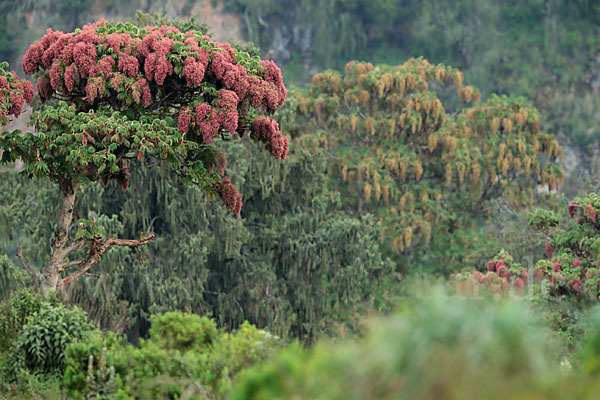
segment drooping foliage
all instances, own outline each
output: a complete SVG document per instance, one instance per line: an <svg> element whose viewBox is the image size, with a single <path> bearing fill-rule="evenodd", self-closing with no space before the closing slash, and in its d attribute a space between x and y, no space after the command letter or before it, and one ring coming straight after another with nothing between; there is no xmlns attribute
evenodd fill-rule
<svg viewBox="0 0 600 400"><path fill-rule="evenodd" d="M80 192L75 208L98 228L102 236L132 236L141 231L157 233L156 239L140 250L142 258L126 248L118 248L105 254L103 261L95 270L70 287L67 292L71 301L88 311L90 317L104 328L124 330L132 340L148 334L150 313L177 310L212 315L221 327L235 328L247 320L282 337L292 336L307 341L344 329L349 333L355 332L360 314L369 310L385 309L393 294L400 290L400 280L391 261L383 256L378 241L382 227L370 216L358 218L341 211L342 200L338 192L328 191L325 172L326 164L322 155L312 156L292 146L288 162L282 163L255 147L241 142L228 142L225 150L232 155L229 167L231 179L241 183L240 189L246 196L240 220L212 200L203 198L200 188L185 185L150 158L139 168L132 170L132 186L145 189L125 193L117 187L102 188L99 182L85 186ZM34 266L46 263L48 255L48 237L53 229L53 213L52 209L36 212L39 206L49 204L60 195L49 184L39 185L9 170L0 172L0 196L6 200L10 230L0 229L1 251L14 256L16 246L25 234L30 238L22 247ZM22 196L27 199L28 208L15 200ZM27 224L33 215L38 215L35 226ZM272 175L267 179L258 172L270 170Z"/></svg>
<svg viewBox="0 0 600 400"><path fill-rule="evenodd" d="M552 136L541 132L538 112L522 98L493 96L485 102L481 102L477 88L463 85L463 73L451 67L435 66L424 60L412 59L398 67L374 66L369 63L348 63L344 76L334 71L316 74L308 94L298 94L298 112L305 117L299 119L293 133L300 147L314 151L322 149L329 155L332 186L344 193L345 206L361 213L368 211L376 213L385 225L384 240L394 252L410 254L425 246L441 232L458 233L470 227L474 215L482 214L488 201L503 195L515 206L532 204L539 183L553 190L559 187L563 174L554 161L562 155L563 150ZM458 99L451 97L450 84L455 84Z"/></svg>

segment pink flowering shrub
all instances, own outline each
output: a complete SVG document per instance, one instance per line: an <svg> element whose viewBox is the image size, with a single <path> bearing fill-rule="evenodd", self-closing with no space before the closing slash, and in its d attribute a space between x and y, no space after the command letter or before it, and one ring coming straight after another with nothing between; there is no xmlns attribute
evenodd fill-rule
<svg viewBox="0 0 600 400"><path fill-rule="evenodd" d="M547 211L539 210L530 216L530 223L540 228L549 235L549 239L545 246L546 258L538 261L535 268L536 279L542 282L554 296L572 296L596 300L600 297L600 227L598 223L596 210L600 210L600 198L597 194L593 193L584 197L569 201L567 208L567 214L574 224L563 224L567 227L558 225L559 217Z"/></svg>
<svg viewBox="0 0 600 400"><path fill-rule="evenodd" d="M515 262L511 256L502 249L497 256L487 262L487 270L485 274L478 270L475 270L470 273L456 275L459 282L458 288L459 292L467 294L472 294L476 292L481 293L488 289L491 293L498 294L506 294L511 289L521 293L526 288L529 281L528 271L519 264ZM478 290L481 288L485 290Z"/></svg>
<svg viewBox="0 0 600 400"><path fill-rule="evenodd" d="M267 150L277 159L285 160L289 146L288 139L280 133L277 122L265 117L254 118L255 114L275 112L283 103L287 94L280 69L271 61L257 60L242 52L238 53L227 43L220 43L195 31L181 32L176 28L167 26L138 28L130 24L112 25L102 20L71 33L49 30L42 38L31 45L23 57L22 65L26 75L40 74L36 85L42 103L56 95L75 109L75 113L90 113L97 116L116 112L125 114L128 119L147 122L157 118L161 121L151 138L143 134L131 141L105 121L105 129L75 129L74 136L84 136L86 145L94 155L102 153L94 172L87 163L80 170L89 179L99 179L106 185L114 178L125 189L128 184L126 154L136 153L141 160L144 154L160 149L160 154L172 161L179 160L182 164L180 169L193 176L189 180L215 192L233 213L240 214L241 197L229 179L223 176L226 160L223 154L215 151L197 151L204 146L210 146L220 134L242 136L251 129L253 138L266 144ZM3 113L19 115L25 96L31 100L33 89L30 83L16 83L12 92L6 92L12 106ZM107 135L118 148L105 152ZM219 160L208 159L200 154L219 154ZM38 117L42 129L49 126ZM78 150L74 154L85 156L86 152ZM176 128L179 135L172 135L172 128ZM116 132L122 138L113 137Z"/></svg>

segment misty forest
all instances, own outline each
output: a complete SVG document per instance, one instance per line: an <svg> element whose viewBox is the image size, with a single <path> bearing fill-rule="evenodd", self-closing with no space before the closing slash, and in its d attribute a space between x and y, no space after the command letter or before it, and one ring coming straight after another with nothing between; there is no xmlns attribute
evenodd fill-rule
<svg viewBox="0 0 600 400"><path fill-rule="evenodd" d="M457 399L598 399L600 391L600 193L600 48L600 1L591 0L0 0L0 399L340 399Z"/></svg>

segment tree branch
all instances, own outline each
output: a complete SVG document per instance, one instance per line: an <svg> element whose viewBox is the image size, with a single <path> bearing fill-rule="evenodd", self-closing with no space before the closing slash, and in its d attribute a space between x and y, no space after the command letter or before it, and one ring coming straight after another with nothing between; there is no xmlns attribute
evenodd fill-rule
<svg viewBox="0 0 600 400"><path fill-rule="evenodd" d="M26 260L20 247L18 247L17 250L17 255L23 266L27 272L31 277L33 281L34 288L36 291L40 284L39 279L37 275L33 270Z"/></svg>
<svg viewBox="0 0 600 400"><path fill-rule="evenodd" d="M79 278L98 262L102 256L111 246L130 247L137 247L146 244L155 237L152 233L138 240L134 240L110 238L106 240L103 244L95 249L78 269L58 282L57 288L64 286Z"/></svg>
<svg viewBox="0 0 600 400"><path fill-rule="evenodd" d="M58 270L61 272L62 272L68 268L73 266L81 264L87 260L83 258L82 258L80 259L79 259L68 262L63 263L58 266Z"/></svg>

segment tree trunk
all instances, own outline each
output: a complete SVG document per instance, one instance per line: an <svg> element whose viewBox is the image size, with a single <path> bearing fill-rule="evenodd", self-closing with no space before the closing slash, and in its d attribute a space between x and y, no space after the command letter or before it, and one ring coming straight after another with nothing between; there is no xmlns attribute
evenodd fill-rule
<svg viewBox="0 0 600 400"><path fill-rule="evenodd" d="M54 234L54 244L51 258L41 273L36 274L29 265L19 248L18 255L24 267L31 276L35 287L44 295L53 290L59 290L81 277L100 260L103 255L111 246L136 247L146 244L154 238L154 234L140 235L140 239L124 239L110 238L104 239L97 237L73 240L68 237L73 217L75 200L78 187L78 183L73 183L69 181L62 181L59 188L64 196L60 210L58 225ZM87 255L80 259L69 261L68 257L72 252L81 248L89 244ZM67 269L75 266L79 267L61 280L61 273Z"/></svg>
<svg viewBox="0 0 600 400"><path fill-rule="evenodd" d="M78 183L66 182L61 182L60 188L63 195L63 199L60 211L58 225L54 235L54 243L52 256L41 274L40 281L40 290L42 294L46 294L51 290L56 290L59 282L60 274L62 271L61 265L65 262L69 253L83 246L83 242L69 240L69 232L72 221L74 208L74 204L78 187Z"/></svg>

